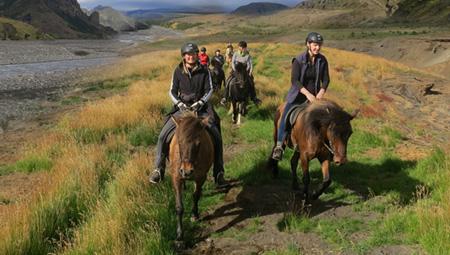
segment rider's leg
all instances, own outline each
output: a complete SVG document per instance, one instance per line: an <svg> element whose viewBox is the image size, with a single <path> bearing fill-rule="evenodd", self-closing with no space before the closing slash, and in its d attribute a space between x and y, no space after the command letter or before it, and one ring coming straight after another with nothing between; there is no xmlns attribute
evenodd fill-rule
<svg viewBox="0 0 450 255"><path fill-rule="evenodd" d="M168 118L165 123L158 138L156 149L155 167L154 171L150 175L149 180L153 183L158 183L164 178L166 163L166 159L168 155L169 149L170 141L173 136L176 126L172 119Z"/></svg>
<svg viewBox="0 0 450 255"><path fill-rule="evenodd" d="M260 103L260 99L257 98L256 93L254 79L253 75L250 75L249 78L249 84L250 90L249 91L251 100L256 104L258 104Z"/></svg>
<svg viewBox="0 0 450 255"><path fill-rule="evenodd" d="M213 175L215 182L218 186L225 184L224 175L223 148L223 144L220 129L221 131L220 124L220 120L217 114L211 105L208 104L207 111L203 113L198 113L201 115L209 116L209 122L207 130L212 137L213 142L215 150L213 171Z"/></svg>
<svg viewBox="0 0 450 255"><path fill-rule="evenodd" d="M293 104L288 102L287 102L281 116L280 125L278 129L277 130L277 141L273 151L272 158L276 160L280 160L282 159L283 149L283 142L285 139L286 131L285 133L286 123L286 116L288 112L291 108Z"/></svg>

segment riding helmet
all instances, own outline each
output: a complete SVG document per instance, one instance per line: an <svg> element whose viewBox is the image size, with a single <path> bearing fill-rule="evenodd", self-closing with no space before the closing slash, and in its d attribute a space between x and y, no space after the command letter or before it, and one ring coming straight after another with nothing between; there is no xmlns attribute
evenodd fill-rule
<svg viewBox="0 0 450 255"><path fill-rule="evenodd" d="M181 48L181 56L184 56L184 54L189 53L194 54L198 54L199 50L198 46L194 43L185 43Z"/></svg>
<svg viewBox="0 0 450 255"><path fill-rule="evenodd" d="M205 47L201 47L201 52L206 52L206 48Z"/></svg>
<svg viewBox="0 0 450 255"><path fill-rule="evenodd" d="M240 41L238 44L239 47L246 48L247 46L247 42L245 41Z"/></svg>
<svg viewBox="0 0 450 255"><path fill-rule="evenodd" d="M311 42L315 43L322 44L324 40L323 37L323 36L316 32L310 32L307 36L305 41L307 42L305 43L313 43Z"/></svg>

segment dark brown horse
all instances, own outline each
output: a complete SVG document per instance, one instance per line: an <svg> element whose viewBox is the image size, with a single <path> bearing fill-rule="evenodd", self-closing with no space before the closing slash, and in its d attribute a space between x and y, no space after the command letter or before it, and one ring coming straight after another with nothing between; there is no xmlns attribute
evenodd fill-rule
<svg viewBox="0 0 450 255"><path fill-rule="evenodd" d="M299 189L296 170L300 159L303 173L304 195L305 201L309 204L309 197L308 191L310 182L309 167L309 161L316 158L320 161L323 177L323 181L318 190L314 191L311 198L314 200L318 198L331 183L329 169L331 160L338 166L347 162L347 144L352 131L350 121L358 114L356 110L352 115L346 112L334 102L323 99L310 104L300 113L292 127L290 134L287 140L288 146L294 149L294 153L291 159L292 187L295 190ZM285 103L277 109L275 120L274 138L276 144L277 133ZM270 164L275 178L278 173L278 162L270 158Z"/></svg>
<svg viewBox="0 0 450 255"><path fill-rule="evenodd" d="M214 148L212 139L206 129L208 119L201 120L191 113L188 113L178 118L174 118L177 128L170 144L170 150L169 157L172 181L173 186L176 198L177 228L177 240L182 242L183 236L182 219L184 211L182 199L182 194L184 181L192 179L195 183L195 189L193 195L192 220L198 220L199 216L198 207L198 202L201 196L202 187L207 177L207 173L213 164L214 156Z"/></svg>
<svg viewBox="0 0 450 255"><path fill-rule="evenodd" d="M249 95L249 91L250 87L249 88L250 77L247 71L247 65L243 63L239 62L235 65L235 70L227 81L230 94L229 92L232 109L232 119L233 123L240 125L241 123L241 116L245 116L247 111L247 107Z"/></svg>
<svg viewBox="0 0 450 255"><path fill-rule="evenodd" d="M219 91L224 83L225 83L225 74L220 63L213 58L213 59L211 62L212 67L214 67L210 70L213 86L215 91Z"/></svg>

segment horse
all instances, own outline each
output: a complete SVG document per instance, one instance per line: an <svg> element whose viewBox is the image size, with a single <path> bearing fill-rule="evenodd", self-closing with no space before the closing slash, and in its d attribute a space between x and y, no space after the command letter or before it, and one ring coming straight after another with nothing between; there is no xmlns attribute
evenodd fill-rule
<svg viewBox="0 0 450 255"><path fill-rule="evenodd" d="M172 183L175 195L177 220L177 234L176 241L182 244L183 232L182 220L184 211L182 197L184 182L192 179L195 183L195 189L193 195L193 203L191 220L195 221L199 219L198 202L201 196L203 184L207 178L207 174L213 163L214 159L214 148L212 138L206 129L208 124L209 118L200 119L192 113L188 112L179 117L173 117L176 127L175 133L170 143L170 147L169 158Z"/></svg>
<svg viewBox="0 0 450 255"><path fill-rule="evenodd" d="M249 82L250 77L247 71L247 65L243 63L239 62L235 66L235 70L229 78L227 82L228 82L229 95L231 103L232 109L232 120L234 124L241 125L241 116L245 116L247 109L248 100L249 94Z"/></svg>
<svg viewBox="0 0 450 255"><path fill-rule="evenodd" d="M329 171L331 160L338 166L347 163L347 143L352 133L352 129L350 121L356 117L358 110L350 114L346 112L336 103L325 99L321 99L308 104L304 110L299 113L292 125L291 131L287 137L283 147L288 146L294 149L294 153L291 160L292 190L298 190L297 169L298 163L300 159L303 176L303 197L306 203L310 204L309 188L310 182L309 167L309 163L312 159L317 158L321 164L323 179L319 189L313 192L311 198L315 201L330 186L331 182ZM281 122L281 118L285 105L284 104L277 108L274 123L274 140L276 145L278 128ZM269 164L272 168L273 177L277 178L278 172L278 162L270 157Z"/></svg>
<svg viewBox="0 0 450 255"><path fill-rule="evenodd" d="M213 67L210 71L213 85L215 91L219 91L224 83L225 83L225 74L220 63L213 58L214 59L210 62Z"/></svg>

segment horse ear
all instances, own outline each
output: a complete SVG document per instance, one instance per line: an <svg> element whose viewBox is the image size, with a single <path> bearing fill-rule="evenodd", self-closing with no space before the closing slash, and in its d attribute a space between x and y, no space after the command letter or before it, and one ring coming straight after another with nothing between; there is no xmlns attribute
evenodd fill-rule
<svg viewBox="0 0 450 255"><path fill-rule="evenodd" d="M357 109L352 112L350 120L354 119L359 113L360 111L360 109Z"/></svg>

